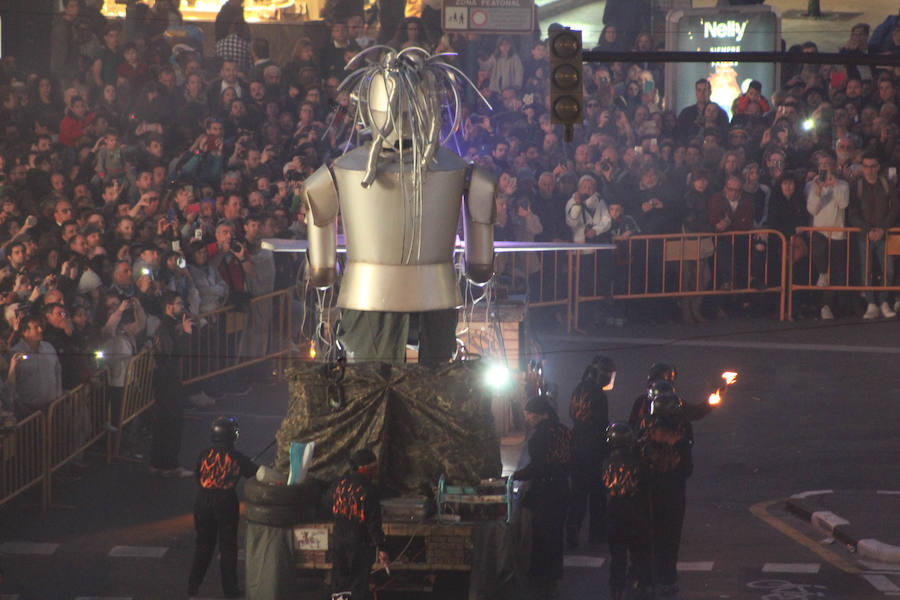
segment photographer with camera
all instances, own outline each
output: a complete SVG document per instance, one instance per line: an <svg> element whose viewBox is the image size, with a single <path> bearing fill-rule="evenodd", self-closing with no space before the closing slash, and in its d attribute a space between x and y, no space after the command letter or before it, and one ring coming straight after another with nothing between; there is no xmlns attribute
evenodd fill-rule
<svg viewBox="0 0 900 600"><path fill-rule="evenodd" d="M833 155L821 153L817 161L817 172L806 184L805 190L807 211L812 217L812 226L818 228L836 227L841 228L846 226L846 211L850 204L850 191L848 183L839 177L835 169L835 161ZM813 232L810 241L810 252L816 270L819 274L817 285L826 287L831 281L836 285L843 285L847 280L844 266L846 262L846 232L837 231L826 234ZM834 318L833 311L835 307L836 295L835 290L823 290L820 311L821 319L829 320ZM874 316L878 317L878 307L874 305Z"/></svg>

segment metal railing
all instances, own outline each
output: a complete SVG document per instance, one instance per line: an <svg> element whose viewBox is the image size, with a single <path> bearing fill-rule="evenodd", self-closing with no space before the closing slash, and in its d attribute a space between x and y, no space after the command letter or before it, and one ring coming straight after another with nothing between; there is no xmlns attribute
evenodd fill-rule
<svg viewBox="0 0 900 600"><path fill-rule="evenodd" d="M66 464L74 459L108 433L109 407L107 400L107 393L109 374L107 369L103 369L93 374L90 379L62 396L49 405L46 412L46 472L43 503L45 507L50 504L52 492L52 474Z"/></svg>
<svg viewBox="0 0 900 600"><path fill-rule="evenodd" d="M792 315L793 293L797 291L851 291L874 292L900 291L900 285L888 280L894 272L892 262L900 252L900 228L888 229L881 240L873 240L858 227L799 227L791 240L792 245L799 239L807 243L809 258L804 274L796 268L796 262L791 261L789 265L790 288L787 297L787 312ZM874 282L876 276L880 278L880 285Z"/></svg>
<svg viewBox="0 0 900 600"><path fill-rule="evenodd" d="M579 251L575 255L573 294L573 321L577 325L582 303L614 299L664 298L755 293L780 293L779 319L784 320L786 287L786 239L776 230L762 229L718 233L690 233L655 235L636 235L617 243L617 251L612 255L594 251Z"/></svg>
<svg viewBox="0 0 900 600"><path fill-rule="evenodd" d="M0 505L37 485L42 484L47 476L46 459L46 422L44 412L38 411L21 420L11 432L0 435Z"/></svg>
<svg viewBox="0 0 900 600"><path fill-rule="evenodd" d="M201 315L197 320L202 324L196 327L190 339L188 355L182 358L182 383L189 384L275 358L281 360L289 356L293 346L294 326L292 322L292 303L293 287L250 299L246 312L231 307L226 307Z"/></svg>
<svg viewBox="0 0 900 600"><path fill-rule="evenodd" d="M108 438L108 460L119 458L124 427L153 406L156 401L153 378L156 364L152 354L149 350L144 350L133 357L129 362L126 372L121 402L121 408L117 422L113 424L118 430Z"/></svg>

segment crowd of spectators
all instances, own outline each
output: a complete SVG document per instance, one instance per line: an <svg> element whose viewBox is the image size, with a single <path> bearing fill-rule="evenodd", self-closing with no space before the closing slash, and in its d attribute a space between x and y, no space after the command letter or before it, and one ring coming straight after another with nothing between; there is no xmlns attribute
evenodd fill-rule
<svg viewBox="0 0 900 600"><path fill-rule="evenodd" d="M790 237L798 226L859 226L866 232L858 249L833 238L794 241L791 260L812 260L815 281L862 280L861 270L842 271L846 251L883 260L886 229L894 225L898 213L896 168L900 155L896 70L807 65L785 66L781 89L767 90L754 81L727 110L711 102L709 81L696 82L697 103L677 113L665 108L662 65L635 63L585 64L585 119L569 144L549 118L547 46L542 36L502 36L441 33L430 3L425 19L407 17L390 28L359 9L338 5L325 45L298 38L288 61L275 63L266 37L251 37L239 0L228 0L215 24L215 55L204 56L198 41L166 34L181 23L177 0L159 0L151 7L129 0L125 22L107 19L78 0L66 0L50 31L51 60L47 71L22 71L12 52L0 64L0 301L3 311L0 339L9 394L14 388L20 413L40 408L84 380L96 365L95 350L106 349L115 385L121 386L127 359L141 349L180 298L193 317L294 284L299 263L295 256L275 255L259 248L264 237L302 238L305 234L304 178L342 152L353 127L349 94L337 89L351 56L375 43L450 53L494 107L490 112L470 93L462 112L462 129L451 141L462 156L498 173L497 240L623 241L637 234L775 229ZM638 12L611 1L597 49L653 49L658 45ZM856 25L842 53L900 53L900 27L893 16L869 34L868 26ZM754 273L709 275L710 265L694 265L695 285L755 286ZM869 297L866 318L895 316L887 296ZM813 301L822 319L840 310L833 295ZM705 318L694 301L682 313L687 321ZM797 51L817 51L810 42Z"/></svg>

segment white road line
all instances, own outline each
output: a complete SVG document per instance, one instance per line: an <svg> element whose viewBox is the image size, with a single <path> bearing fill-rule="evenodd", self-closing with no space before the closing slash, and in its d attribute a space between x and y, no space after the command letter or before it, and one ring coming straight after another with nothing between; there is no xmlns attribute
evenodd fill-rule
<svg viewBox="0 0 900 600"><path fill-rule="evenodd" d="M604 564L606 559L603 557L576 555L566 555L564 558L564 567L587 568L599 568Z"/></svg>
<svg viewBox="0 0 900 600"><path fill-rule="evenodd" d="M882 495L900 495L900 491L896 490L879 490L875 493Z"/></svg>
<svg viewBox="0 0 900 600"><path fill-rule="evenodd" d="M625 345L672 346L680 346L689 347L754 349L763 350L825 352L876 354L900 354L900 347L814 344L783 342L734 341L702 338L684 340L676 338L657 338L590 336L577 339L584 342ZM572 337L553 335L544 337L557 341L572 341Z"/></svg>
<svg viewBox="0 0 900 600"><path fill-rule="evenodd" d="M819 572L821 564L817 563L767 563L762 567L762 572L767 573L782 573L805 574L815 574Z"/></svg>
<svg viewBox="0 0 900 600"><path fill-rule="evenodd" d="M34 555L53 555L61 544L55 543L13 542L0 543L0 553L9 554Z"/></svg>
<svg viewBox="0 0 900 600"><path fill-rule="evenodd" d="M165 555L168 549L167 547L122 546L114 546L107 555L111 557L126 557L149 558L160 558Z"/></svg>
<svg viewBox="0 0 900 600"><path fill-rule="evenodd" d="M790 496L790 498L798 499L802 499L813 496L819 495L830 494L835 493L831 488L826 490L812 490L799 493Z"/></svg>
<svg viewBox="0 0 900 600"><path fill-rule="evenodd" d="M676 566L677 570L681 572L707 572L712 571L714 565L714 561L695 561L693 562L678 562Z"/></svg>
<svg viewBox="0 0 900 600"><path fill-rule="evenodd" d="M884 575L866 574L862 574L863 578L867 580L871 585L881 592L900 592L900 588Z"/></svg>
<svg viewBox="0 0 900 600"><path fill-rule="evenodd" d="M133 597L129 596L130 597L115 596L111 597L103 596L78 596L73 600L133 600Z"/></svg>

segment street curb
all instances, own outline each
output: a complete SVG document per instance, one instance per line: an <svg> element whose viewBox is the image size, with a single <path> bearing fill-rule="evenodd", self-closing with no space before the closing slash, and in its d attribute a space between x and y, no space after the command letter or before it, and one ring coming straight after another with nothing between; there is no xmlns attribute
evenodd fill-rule
<svg viewBox="0 0 900 600"><path fill-rule="evenodd" d="M884 543L876 539L864 536L846 519L830 511L824 509L816 500L817 496L833 493L832 489L823 491L807 492L794 495L786 500L786 506L787 510L809 521L812 525L843 543L852 546L860 557L887 564L900 564L900 547Z"/></svg>

